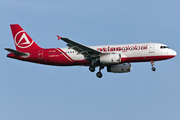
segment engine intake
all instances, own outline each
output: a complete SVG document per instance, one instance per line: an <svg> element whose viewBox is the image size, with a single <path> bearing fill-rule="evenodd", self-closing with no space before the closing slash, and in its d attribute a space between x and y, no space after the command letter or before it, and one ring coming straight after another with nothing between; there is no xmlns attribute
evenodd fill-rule
<svg viewBox="0 0 180 120"><path fill-rule="evenodd" d="M107 66L107 72L120 73L124 73L132 71L131 70L131 64L129 63L125 63L116 65Z"/></svg>

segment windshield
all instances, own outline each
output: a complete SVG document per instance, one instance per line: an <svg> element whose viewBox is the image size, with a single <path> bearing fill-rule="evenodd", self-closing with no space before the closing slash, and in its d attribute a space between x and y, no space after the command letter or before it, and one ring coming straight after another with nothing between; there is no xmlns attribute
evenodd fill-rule
<svg viewBox="0 0 180 120"><path fill-rule="evenodd" d="M161 49L168 48L170 47L167 46L160 46Z"/></svg>

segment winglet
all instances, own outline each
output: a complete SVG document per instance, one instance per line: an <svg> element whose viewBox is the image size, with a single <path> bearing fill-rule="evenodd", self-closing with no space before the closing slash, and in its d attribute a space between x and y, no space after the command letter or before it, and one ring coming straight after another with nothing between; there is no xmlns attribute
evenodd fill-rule
<svg viewBox="0 0 180 120"><path fill-rule="evenodd" d="M57 35L59 41L61 38L63 38Z"/></svg>

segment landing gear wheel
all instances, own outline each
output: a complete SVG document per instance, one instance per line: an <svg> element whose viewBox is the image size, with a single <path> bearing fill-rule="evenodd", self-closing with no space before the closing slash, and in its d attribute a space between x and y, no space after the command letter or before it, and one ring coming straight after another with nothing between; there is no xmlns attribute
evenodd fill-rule
<svg viewBox="0 0 180 120"><path fill-rule="evenodd" d="M97 72L96 76L99 78L101 78L103 76L101 72Z"/></svg>
<svg viewBox="0 0 180 120"><path fill-rule="evenodd" d="M151 61L152 71L156 71L156 68L154 66L154 61Z"/></svg>
<svg viewBox="0 0 180 120"><path fill-rule="evenodd" d="M154 67L152 67L152 71L156 71L156 68Z"/></svg>
<svg viewBox="0 0 180 120"><path fill-rule="evenodd" d="M89 69L92 73L93 72L95 71L95 67L94 66L90 66Z"/></svg>

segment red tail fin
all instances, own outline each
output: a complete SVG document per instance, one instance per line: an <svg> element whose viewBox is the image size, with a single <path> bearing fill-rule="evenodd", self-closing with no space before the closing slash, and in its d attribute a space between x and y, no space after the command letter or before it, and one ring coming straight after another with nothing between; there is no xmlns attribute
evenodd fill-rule
<svg viewBox="0 0 180 120"><path fill-rule="evenodd" d="M40 49L42 48L38 46L26 32L22 29L20 25L16 24L12 24L10 25L12 32L12 33L14 40L15 45L17 50L23 52L28 52L35 49Z"/></svg>

